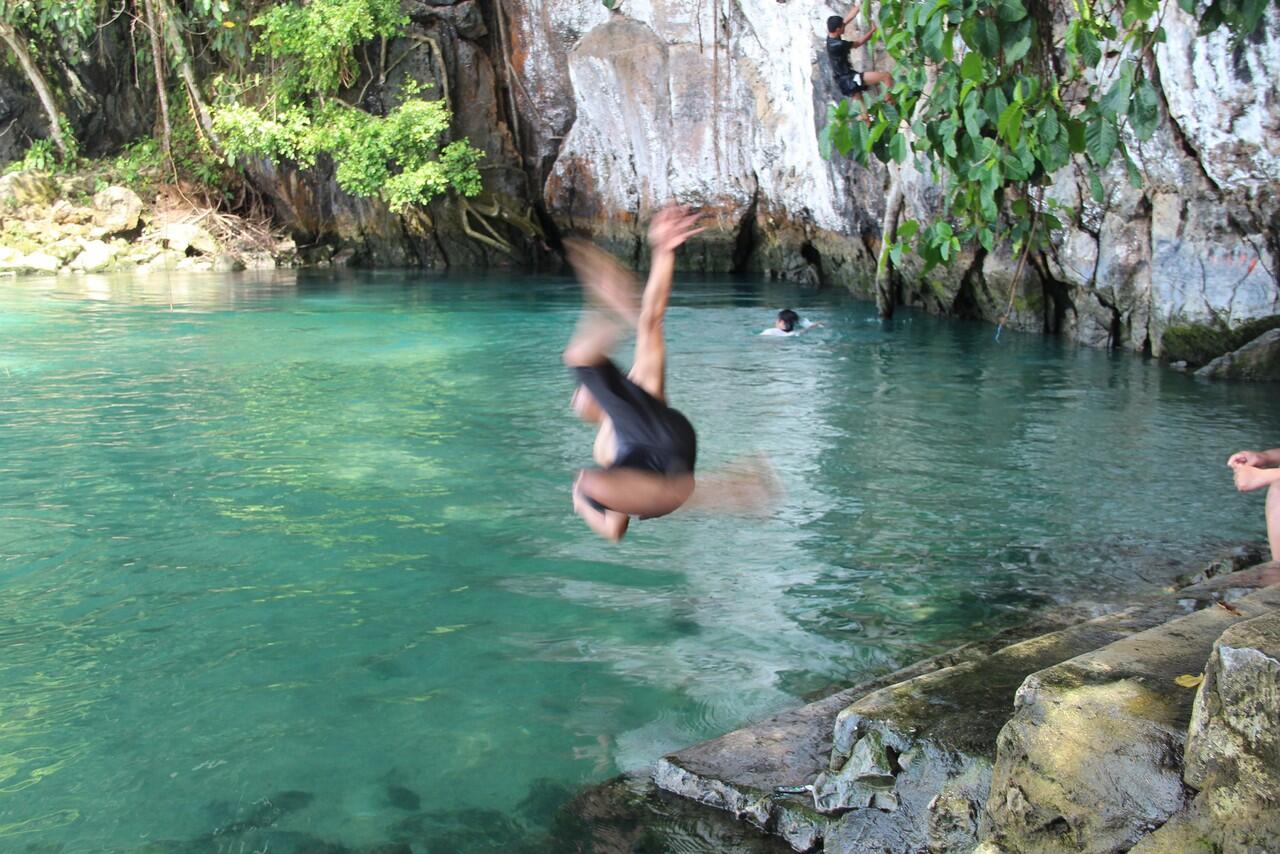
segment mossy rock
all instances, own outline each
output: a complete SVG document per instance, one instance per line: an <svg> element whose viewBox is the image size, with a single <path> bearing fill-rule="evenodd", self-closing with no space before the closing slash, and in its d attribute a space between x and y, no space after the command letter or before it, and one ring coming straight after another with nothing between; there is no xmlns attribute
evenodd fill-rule
<svg viewBox="0 0 1280 854"><path fill-rule="evenodd" d="M1165 330L1162 339L1162 357L1169 362L1184 361L1193 366L1205 365L1222 355L1238 349L1269 330L1280 327L1280 315L1273 315L1248 321L1233 329L1221 323L1204 324L1192 323L1172 325Z"/></svg>

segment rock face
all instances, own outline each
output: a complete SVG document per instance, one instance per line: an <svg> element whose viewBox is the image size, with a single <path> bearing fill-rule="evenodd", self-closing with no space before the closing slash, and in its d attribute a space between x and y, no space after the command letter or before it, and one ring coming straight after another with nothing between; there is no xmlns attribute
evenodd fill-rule
<svg viewBox="0 0 1280 854"><path fill-rule="evenodd" d="M1182 780L1182 758L1195 695L1176 680L1199 673L1220 635L1232 625L1280 608L1280 588L1264 588L1237 601L1231 609L1211 607L1033 675L1018 691L1013 717L1000 733L984 836L1008 850L1051 852L1117 852L1126 850L1188 806L1192 795Z"/></svg>
<svg viewBox="0 0 1280 854"><path fill-rule="evenodd" d="M518 99L536 177L546 176L542 201L560 228L586 231L614 250L643 263L643 227L654 209L670 198L705 207L717 217L719 228L687 252L682 263L702 269L750 271L869 291L886 186L884 169L821 159L815 139L833 95L822 47L822 20L835 9L813 3L748 0L730 4L667 0L622 5L622 13L611 13L595 0L520 0L510 11L509 58L521 81ZM1195 18L1171 7L1163 22L1168 39L1155 50L1163 123L1155 138L1134 148L1146 180L1142 191L1130 188L1121 170L1108 176L1109 195L1101 205L1090 200L1086 171L1076 162L1055 176L1049 194L1076 211L1051 252L1033 259L1016 293L1011 326L1063 334L1087 344L1160 352L1161 331L1171 323L1217 317L1231 323L1280 312L1280 71L1280 10L1270 7L1258 35L1236 50L1226 30L1200 39ZM1014 270L1007 251L963 255L960 265L903 283L903 300L940 312L992 318L1003 312ZM937 216L942 195L928 176L908 170L906 216ZM862 50L854 65L880 67L885 59Z"/></svg>
<svg viewBox="0 0 1280 854"><path fill-rule="evenodd" d="M826 10L754 0L722 6L679 0L626 8L625 16L584 0L530 0L516 6L514 59L527 91L541 93L531 105L557 119L546 130L563 136L542 195L550 215L560 228L587 232L630 259L643 262L643 232L652 213L672 199L700 206L716 217L718 226L685 253L681 263L699 269L752 271L821 283L865 286L875 261L863 236L875 233L883 200L883 174L821 159L817 141L818 113L825 113L831 88L825 68L814 64L817 27ZM546 54L559 51L564 60L550 61Z"/></svg>

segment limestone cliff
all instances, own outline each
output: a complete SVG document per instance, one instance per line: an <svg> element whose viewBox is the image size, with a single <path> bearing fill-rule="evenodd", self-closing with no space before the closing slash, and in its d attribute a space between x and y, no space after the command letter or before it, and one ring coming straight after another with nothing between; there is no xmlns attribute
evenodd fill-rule
<svg viewBox="0 0 1280 854"><path fill-rule="evenodd" d="M697 269L747 271L842 286L868 294L887 184L884 170L820 157L816 137L834 95L822 51L822 20L845 9L805 0L627 0L613 13L596 0L519 0L510 7L506 51L517 74L516 101L525 120L547 211L558 226L589 232L611 248L641 260L643 226L654 209L673 198L712 210L722 226L684 261ZM1051 193L1077 211L1074 220L1024 278L1010 322L1017 327L1062 333L1087 344L1159 351L1162 330L1173 321L1220 319L1228 323L1280 312L1280 15L1272 7L1258 35L1234 51L1227 32L1197 38L1196 21L1169 2L1163 20L1169 39L1156 50L1154 78L1161 84L1162 126L1154 139L1134 146L1146 182L1134 191L1121 171L1112 175L1104 205L1091 201L1083 171L1072 165L1057 175ZM903 281L903 299L945 313L994 318L1004 311L1014 266L998 246L996 252L969 254L953 269ZM925 174L909 173L906 216L935 216L943 193ZM883 54L862 58L862 67L884 64Z"/></svg>
<svg viewBox="0 0 1280 854"><path fill-rule="evenodd" d="M692 269L749 273L844 287L869 296L887 187L886 170L821 156L816 137L836 96L822 48L824 18L846 9L809 0L626 0L612 13L598 0L403 0L410 23L405 37L389 46L386 74L357 84L348 95L375 113L390 107L410 83L448 100L456 115L452 134L484 150L485 196L470 202L440 199L427 211L396 217L381 203L352 198L338 189L327 164L309 172L252 163L249 174L302 247L342 252L361 264L528 268L543 261L559 230L583 231L637 264L645 263L643 232L652 212L672 198L707 209L719 225L682 252L682 265ZM1214 320L1232 324L1280 312L1280 11L1272 4L1257 35L1237 48L1226 31L1200 39L1194 19L1167 0L1162 13L1167 41L1156 48L1150 75L1160 88L1161 129L1146 143L1128 140L1145 178L1137 191L1115 163L1103 205L1092 202L1083 170L1073 163L1056 175L1050 193L1076 211L1050 252L1032 258L1014 301L1011 326L1062 334L1086 344L1162 352L1162 334L1173 323ZM151 94L109 70L126 61L130 34L118 20L104 25L95 54L59 64L58 84L77 134L91 154L108 154L155 126ZM902 300L941 313L993 319L1005 313L1014 267L1006 247L967 253L952 268L921 275L906 264L898 290ZM0 163L18 157L27 138L40 135L43 119L22 81L0 66ZM944 189L907 166L905 217L932 218L940 214ZM862 49L855 64L883 68L885 56Z"/></svg>

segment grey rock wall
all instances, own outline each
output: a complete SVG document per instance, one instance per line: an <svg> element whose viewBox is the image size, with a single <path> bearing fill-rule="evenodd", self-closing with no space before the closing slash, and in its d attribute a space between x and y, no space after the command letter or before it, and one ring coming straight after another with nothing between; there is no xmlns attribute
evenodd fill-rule
<svg viewBox="0 0 1280 854"><path fill-rule="evenodd" d="M869 291L887 182L885 169L820 158L816 137L834 95L822 49L823 19L847 8L808 0L633 0L612 14L597 0L520 0L509 9L511 54L527 128L536 128L528 154L543 168L542 200L558 227L589 233L611 248L643 263L643 230L652 212L670 198L709 209L720 227L685 255L686 267L747 271ZM1056 236L1053 250L1032 260L1015 295L1010 326L1065 334L1083 343L1159 352L1161 332L1172 322L1220 319L1230 324L1280 311L1280 13L1272 6L1258 36L1236 49L1225 31L1202 39L1195 34L1197 20L1170 4L1163 21L1169 40L1156 49L1153 72L1162 93L1163 125L1153 140L1132 146L1146 183L1135 191L1115 165L1103 204L1091 201L1085 169L1074 163L1056 176L1050 195L1076 211L1069 228ZM1004 313L1015 268L1007 251L967 253L953 269L905 277L903 299L934 311L995 319ZM927 175L908 170L906 216L936 216L943 196ZM861 50L856 65L882 67L885 56Z"/></svg>

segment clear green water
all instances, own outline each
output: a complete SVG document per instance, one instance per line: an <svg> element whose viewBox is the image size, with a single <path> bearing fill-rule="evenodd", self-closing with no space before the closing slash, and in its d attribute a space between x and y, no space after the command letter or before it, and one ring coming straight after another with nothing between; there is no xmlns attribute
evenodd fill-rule
<svg viewBox="0 0 1280 854"><path fill-rule="evenodd" d="M774 515L761 521L686 515L637 524L618 548L593 539L569 511L572 469L589 461L590 430L569 414L570 383L557 358L580 308L578 288L563 279L446 281L385 274L366 278L8 281L0 289L0 851L130 851L166 839L174 850L234 850L240 829L268 822L283 834L273 851L409 841L415 851L486 850L482 843L431 842L478 824L499 849L506 833L534 840L566 793L788 705L830 683L847 683L1011 623L1040 602L1122 592L1147 556L1192 553L1210 541L1261 537L1261 497L1235 495L1222 462L1232 449L1278 444L1280 405L1273 388L1206 385L1142 360L1015 334L908 313L886 330L868 306L839 294L730 282L682 283L670 313L670 398L699 428L704 469L756 449L772 456L788 492ZM796 340L756 337L784 303L831 326Z"/></svg>

